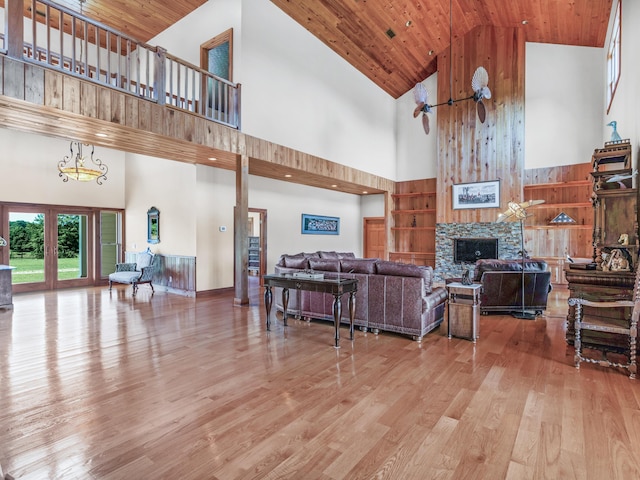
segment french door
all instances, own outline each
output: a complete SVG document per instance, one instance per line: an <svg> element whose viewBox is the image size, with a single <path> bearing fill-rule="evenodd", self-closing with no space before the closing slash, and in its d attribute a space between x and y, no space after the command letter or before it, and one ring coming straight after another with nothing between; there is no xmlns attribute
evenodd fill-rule
<svg viewBox="0 0 640 480"><path fill-rule="evenodd" d="M19 292L97 285L115 269L115 263L122 260L121 239L121 214L116 211L105 211L84 207L71 207L16 204L2 204L2 235L10 243L0 251L0 262L14 267L12 274L13 292Z"/></svg>

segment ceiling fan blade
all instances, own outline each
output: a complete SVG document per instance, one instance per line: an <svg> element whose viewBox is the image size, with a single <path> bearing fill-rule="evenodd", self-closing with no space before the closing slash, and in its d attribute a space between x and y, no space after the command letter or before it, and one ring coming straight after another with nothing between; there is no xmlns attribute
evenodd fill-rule
<svg viewBox="0 0 640 480"><path fill-rule="evenodd" d="M481 123L484 123L486 118L486 109L482 100L480 100L476 103L477 107L477 112L479 119Z"/></svg>
<svg viewBox="0 0 640 480"><path fill-rule="evenodd" d="M418 118L417 117L423 109L425 105L425 103L420 101L414 110L413 115L414 118Z"/></svg>
<svg viewBox="0 0 640 480"><path fill-rule="evenodd" d="M425 133L428 135L430 131L429 118L427 114L425 113L423 113L422 118L422 122Z"/></svg>

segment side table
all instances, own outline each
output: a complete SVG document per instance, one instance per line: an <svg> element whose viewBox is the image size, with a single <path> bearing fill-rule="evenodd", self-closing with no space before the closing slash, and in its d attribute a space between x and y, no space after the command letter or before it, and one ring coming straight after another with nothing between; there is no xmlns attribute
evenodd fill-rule
<svg viewBox="0 0 640 480"><path fill-rule="evenodd" d="M448 338L453 336L470 340L475 343L479 335L480 293L482 285L478 284L465 285L457 282L446 284L448 292Z"/></svg>

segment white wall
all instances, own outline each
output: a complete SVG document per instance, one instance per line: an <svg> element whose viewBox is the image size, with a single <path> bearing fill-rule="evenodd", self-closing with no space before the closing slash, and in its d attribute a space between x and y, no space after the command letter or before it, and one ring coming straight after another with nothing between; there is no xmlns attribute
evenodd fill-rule
<svg viewBox="0 0 640 480"><path fill-rule="evenodd" d="M65 182L59 177L58 164L65 155L70 155L70 140L65 140L26 133L0 128L0 143L2 150L0 157L0 174L3 180L0 189L0 201L17 202L113 208L125 208L125 173L124 166L125 153L96 146L95 156L103 161L108 167L107 179L101 186L94 182L79 182L71 180Z"/></svg>
<svg viewBox="0 0 640 480"><path fill-rule="evenodd" d="M235 172L199 165L197 169L196 203L198 207L196 211L197 229L196 237L197 245L197 270L196 277L198 290L203 291L229 287L233 287L234 275L234 217L235 195ZM226 231L221 232L219 227L226 227Z"/></svg>
<svg viewBox="0 0 640 480"><path fill-rule="evenodd" d="M271 273L281 254L286 253L312 252L317 250L354 251L358 257L362 255L362 219L359 196L310 187L254 176L249 176L250 191L249 196L249 207L267 209L267 271ZM340 217L340 235L313 235L301 233L301 213Z"/></svg>
<svg viewBox="0 0 640 480"><path fill-rule="evenodd" d="M597 48L527 43L526 48L525 105L525 168L537 168L590 162L594 148L599 148L603 145L602 134L602 120L605 109L603 98L604 87L603 74L605 66L602 61L603 49Z"/></svg>
<svg viewBox="0 0 640 480"><path fill-rule="evenodd" d="M262 0L210 0L148 43L166 48L168 52L198 65L200 44L230 28L234 27L234 81L242 84L242 129L245 133L358 169L391 179L395 179L395 100L387 94L270 2Z"/></svg>
<svg viewBox="0 0 640 480"><path fill-rule="evenodd" d="M368 217L384 217L385 211L384 194L373 194L371 195L364 195L360 197L360 204L362 216L363 218Z"/></svg>
<svg viewBox="0 0 640 480"><path fill-rule="evenodd" d="M126 202L125 227L126 241L125 250L132 251L144 250L148 245L154 253L191 256L196 256L196 212L202 207L196 203L196 169L195 165L135 154L126 154ZM160 212L160 244L147 245L147 212L154 205Z"/></svg>
<svg viewBox="0 0 640 480"><path fill-rule="evenodd" d="M640 121L638 113L640 109L640 64L637 59L637 52L640 45L640 30L638 26L640 19L640 3L632 0L622 0L622 35L621 48L622 52L621 69L621 75L609 114L603 119L602 128L604 140L610 140L611 128L604 126L612 120L617 120L617 129L622 138L629 138L632 146L634 165L638 165L638 157L640 153ZM609 36L605 45L605 50L602 54L601 61L606 64L606 47L608 47ZM611 31L611 21L609 27L609 35Z"/></svg>
<svg viewBox="0 0 640 480"><path fill-rule="evenodd" d="M398 181L402 181L437 177L437 157L438 153L437 134L437 107L429 116L431 131L429 135L425 134L422 124L421 114L418 118L413 118L413 112L416 106L412 89L396 101L397 169L396 177ZM428 104L437 104L437 72L422 82L428 92Z"/></svg>

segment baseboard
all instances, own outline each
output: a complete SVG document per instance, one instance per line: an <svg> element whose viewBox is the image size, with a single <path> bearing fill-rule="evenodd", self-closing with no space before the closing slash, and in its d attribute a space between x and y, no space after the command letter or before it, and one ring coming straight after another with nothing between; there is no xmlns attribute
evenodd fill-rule
<svg viewBox="0 0 640 480"><path fill-rule="evenodd" d="M180 295L182 296L195 298L196 296L196 292L194 291L190 291L159 285L159 286L154 284L154 290L159 291L163 291L169 293Z"/></svg>
<svg viewBox="0 0 640 480"><path fill-rule="evenodd" d="M227 287L223 288L215 289L199 291L195 292L197 298L209 297L225 295L234 292L234 287Z"/></svg>

